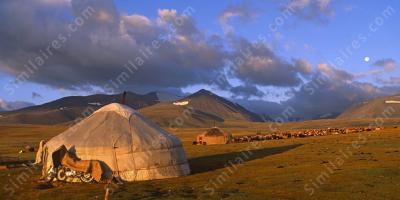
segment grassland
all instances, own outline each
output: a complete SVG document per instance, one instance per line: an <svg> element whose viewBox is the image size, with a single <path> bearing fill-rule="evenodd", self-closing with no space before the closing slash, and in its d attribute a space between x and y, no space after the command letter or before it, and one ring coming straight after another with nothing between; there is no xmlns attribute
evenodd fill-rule
<svg viewBox="0 0 400 200"><path fill-rule="evenodd" d="M371 133L326 136L223 145L209 146L196 146L191 144L197 134L206 129L182 128L173 131L183 142L190 164L193 173L189 176L170 179L128 183L117 187L113 186L113 192L109 199L273 199L400 199L400 130L392 127L398 124L398 120L389 121L385 130ZM17 168L8 170L0 170L0 199L103 199L106 185L98 184L55 184L53 188L39 189L40 185L37 181L40 175L39 169L25 168ZM42 139L47 139L65 130L66 126L30 126L0 126L0 157L18 157L18 150L27 144L35 145ZM336 120L323 120L300 123L290 123L278 127L282 129L296 129L338 127L365 125L370 121L357 121L353 122ZM248 134L253 134L257 131L267 130L269 124L253 124L231 123L225 129L237 135ZM25 174L26 178L14 188L13 184L21 174ZM34 153L20 154L20 159L34 159ZM15 189L15 193L10 196L10 187Z"/></svg>

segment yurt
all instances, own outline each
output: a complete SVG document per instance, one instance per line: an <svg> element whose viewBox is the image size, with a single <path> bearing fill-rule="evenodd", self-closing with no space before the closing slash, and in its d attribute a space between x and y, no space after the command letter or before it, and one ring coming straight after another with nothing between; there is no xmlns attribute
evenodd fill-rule
<svg viewBox="0 0 400 200"><path fill-rule="evenodd" d="M127 106L116 103L112 103L101 108L79 123L51 139L44 145L43 162L43 170L50 169L54 163L52 160L52 154L63 145L77 157L82 160L94 160L99 161L106 166L108 173L125 181L137 181L168 178L188 175L190 170L183 147L179 139L170 134L148 119L143 116L138 112Z"/></svg>
<svg viewBox="0 0 400 200"><path fill-rule="evenodd" d="M231 142L233 138L231 134L223 131L217 127L214 127L197 136L197 144L209 145L218 144L226 144Z"/></svg>

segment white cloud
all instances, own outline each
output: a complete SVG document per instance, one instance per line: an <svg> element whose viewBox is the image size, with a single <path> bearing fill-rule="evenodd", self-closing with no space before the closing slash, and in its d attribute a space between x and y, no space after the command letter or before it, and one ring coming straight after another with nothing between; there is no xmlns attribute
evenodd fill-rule
<svg viewBox="0 0 400 200"><path fill-rule="evenodd" d="M338 69L325 63L321 63L317 65L317 70L325 75L329 78L334 80L343 81L351 81L354 79L354 75L344 70Z"/></svg>
<svg viewBox="0 0 400 200"><path fill-rule="evenodd" d="M375 61L373 65L376 67L382 68L384 70L382 71L388 72L392 72L396 70L397 68L397 62L396 64L395 60L391 59L383 59Z"/></svg>
<svg viewBox="0 0 400 200"><path fill-rule="evenodd" d="M307 60L303 59L295 59L294 62L295 62L295 66L301 74L306 75L308 75L312 73L312 67L311 62L310 64Z"/></svg>
<svg viewBox="0 0 400 200"><path fill-rule="evenodd" d="M332 4L333 0L289 0L289 1L284 8L284 10L293 13L301 19L306 20L313 21L317 21L321 22L326 21L333 17L335 13L332 7Z"/></svg>
<svg viewBox="0 0 400 200"><path fill-rule="evenodd" d="M247 22L253 20L257 15L257 10L253 8L251 8L249 4L242 3L244 4L240 4L232 5L223 10L220 14L218 19L225 33L230 33L234 32L234 27L230 24L232 19L237 18L243 23L243 22Z"/></svg>
<svg viewBox="0 0 400 200"><path fill-rule="evenodd" d="M356 77L359 78L364 78L370 76L375 76L393 72L397 70L397 64L395 60L391 59L381 59L376 61L375 61L372 66L372 69L369 70L361 73L356 74ZM381 83L386 82L381 79L378 80L380 80L379 82Z"/></svg>

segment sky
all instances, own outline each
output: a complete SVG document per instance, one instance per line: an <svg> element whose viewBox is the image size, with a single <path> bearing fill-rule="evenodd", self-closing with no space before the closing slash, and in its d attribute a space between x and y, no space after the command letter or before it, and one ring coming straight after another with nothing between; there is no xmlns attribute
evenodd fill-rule
<svg viewBox="0 0 400 200"><path fill-rule="evenodd" d="M311 118L316 116L337 114L354 103L380 96L399 94L400 73L398 68L400 44L400 2L395 0L368 1L356 0L326 0L214 1L196 0L192 1L86 0L33 0L28 4L21 0L6 0L0 2L0 87L0 105L23 101L39 104L70 95L87 95L95 93L116 93L126 90L142 93L161 91L183 95L204 88L240 103L254 111L278 115L285 107L294 107L300 117Z"/></svg>

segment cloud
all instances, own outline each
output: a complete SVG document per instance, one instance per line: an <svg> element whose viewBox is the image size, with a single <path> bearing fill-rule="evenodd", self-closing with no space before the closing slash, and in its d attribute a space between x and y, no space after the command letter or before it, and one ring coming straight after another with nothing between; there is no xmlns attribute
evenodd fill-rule
<svg viewBox="0 0 400 200"><path fill-rule="evenodd" d="M391 59L380 59L382 60L378 60L373 63L373 66L380 68L385 72L391 72L396 70L397 68L397 62L396 64L395 60Z"/></svg>
<svg viewBox="0 0 400 200"><path fill-rule="evenodd" d="M388 79L377 78L377 82L384 85L400 85L400 77L394 76L390 76L392 77L388 77L390 78Z"/></svg>
<svg viewBox="0 0 400 200"><path fill-rule="evenodd" d="M29 5L21 1L0 1L0 16L3 20L0 29L0 60L4 63L0 70L16 77L27 71L27 65L30 60L37 58L47 51L49 45L55 40L66 40L59 49L50 48L51 54L45 61L33 74L29 74L29 81L66 89L83 89L93 86L102 88L108 91L129 88L134 91L136 87L162 88L181 87L208 82L216 78L224 64L225 55L218 37L207 36L197 29L193 17L195 10L189 7L180 14L175 10L162 9L158 10L158 18L152 21L145 16L138 15L120 16L111 0L85 1L71 0L71 6L54 9L48 9L45 4L33 2ZM85 20L83 25L69 37L67 29L73 17L80 17L87 7L92 8L95 12Z"/></svg>
<svg viewBox="0 0 400 200"><path fill-rule="evenodd" d="M218 19L225 33L233 33L234 31L234 27L230 24L231 20L235 18L239 20L243 23L249 22L257 17L258 13L257 9L251 7L250 4L247 4L243 2L243 3L239 4L231 5L223 10L220 14Z"/></svg>
<svg viewBox="0 0 400 200"><path fill-rule="evenodd" d="M296 119L313 119L323 117L335 117L355 103L360 102L381 96L397 94L400 88L396 85L394 85L400 79L394 77L389 80L393 85L383 87L378 87L372 84L359 82L354 79L354 75L346 71L335 68L327 64L323 63L317 65L317 69L309 74L311 78L306 82L301 84L299 88L294 88L290 89L289 99L278 103L261 100L252 100L244 99L235 101L242 103L245 106L255 112L261 114L266 114L272 118L281 117L284 110L289 108L294 110L293 115L289 117Z"/></svg>
<svg viewBox="0 0 400 200"><path fill-rule="evenodd" d="M230 88L230 92L232 92L234 96L231 97L237 98L240 97L244 99L248 99L251 97L258 97L260 98L264 96L265 95L264 92L260 91L255 85L251 85L245 84L247 85L242 85Z"/></svg>
<svg viewBox="0 0 400 200"><path fill-rule="evenodd" d="M301 85L299 89L292 90L292 97L285 102L281 102L284 108L289 106L296 110L294 116L309 119L317 118L323 116L336 116L355 103L380 96L392 94L395 91L385 91L378 87L372 84L359 82L355 81L354 75L344 70L338 69L325 63L317 64L317 69L311 74L312 78L307 82Z"/></svg>
<svg viewBox="0 0 400 200"><path fill-rule="evenodd" d="M295 116L307 119L315 118L329 114L334 116L342 112L354 103L379 96L384 95L378 88L370 84L355 82L348 82L344 79L334 79L321 75L315 74L311 81L305 84L298 90L293 93L293 97L282 104L293 107L296 111Z"/></svg>
<svg viewBox="0 0 400 200"><path fill-rule="evenodd" d="M292 90L292 95L288 100L277 103L260 100L242 100L243 105L257 113L262 114L266 114L273 118L282 117L282 113L287 109L293 110L292 114L289 118L302 120L309 119L313 119L329 117L335 117L355 103L360 102L381 96L391 95L397 92L399 88L380 88L368 83L352 82L344 81L346 80L333 79L321 73L315 72L311 80L304 84L298 89Z"/></svg>
<svg viewBox="0 0 400 200"><path fill-rule="evenodd" d="M295 59L293 60L295 64L294 64L296 69L297 69L300 74L305 75L310 75L312 72L312 67L311 62L310 64L307 60L301 59Z"/></svg>
<svg viewBox="0 0 400 200"><path fill-rule="evenodd" d="M362 78L370 76L375 76L387 73L391 73L397 70L397 64L395 60L391 59L382 59L375 61L372 65L372 69L369 70L365 72L359 73L355 76L357 76L357 78ZM382 83L386 81L378 77L378 82Z"/></svg>
<svg viewBox="0 0 400 200"><path fill-rule="evenodd" d="M256 84L264 86L272 86L285 87L296 86L300 84L301 80L298 75L303 72L292 64L278 57L268 46L263 43L252 43L245 39L240 38L232 42L235 50L230 60L233 65L233 72L238 78L247 83Z"/></svg>
<svg viewBox="0 0 400 200"><path fill-rule="evenodd" d="M53 87L74 90L89 90L93 87L111 93L127 90L140 91L157 88L159 90L171 88L179 88L197 84L210 84L220 77L226 66L226 60L231 60L237 66L231 69L231 75L249 84L256 84L264 86L290 87L299 85L301 81L298 75L308 73L308 66L299 67L292 63L280 58L265 44L253 44L245 39L232 39L232 51L226 51L226 38L222 38L216 35L207 35L197 28L193 15L197 14L195 10L189 7L180 13L173 9L159 9L157 18L152 20L145 16L136 14L128 15L120 15L111 0L87 1L71 0L71 6L60 6L55 9L50 9L46 4L34 2L29 6L19 1L6 1L0 3L0 19L6 19L0 29L0 59L3 64L0 70L16 77L28 72L27 65L31 61L39 58L45 60L33 74L29 74L28 81L49 85ZM228 7L219 19L227 19L233 16L244 16L243 20L254 17L254 13L244 4ZM87 8L91 8L94 12L84 20L83 25L69 36L68 27L72 22L73 17L80 18ZM49 46L55 40L63 45L56 49ZM230 90L229 82L225 81L220 87ZM51 55L42 56L49 48ZM252 51L250 57L244 56L248 51ZM14 7L18 7L14 12L9 11Z"/></svg>
<svg viewBox="0 0 400 200"><path fill-rule="evenodd" d="M285 5L284 10L285 12L289 12L294 14L299 18L303 20L321 22L325 22L327 21L335 15L335 12L333 8L332 9L332 4L333 0L289 0L287 4Z"/></svg>
<svg viewBox="0 0 400 200"><path fill-rule="evenodd" d="M330 79L338 81L351 81L354 79L354 75L344 70L338 69L325 63L322 63L317 65L317 71L323 74L329 78Z"/></svg>

